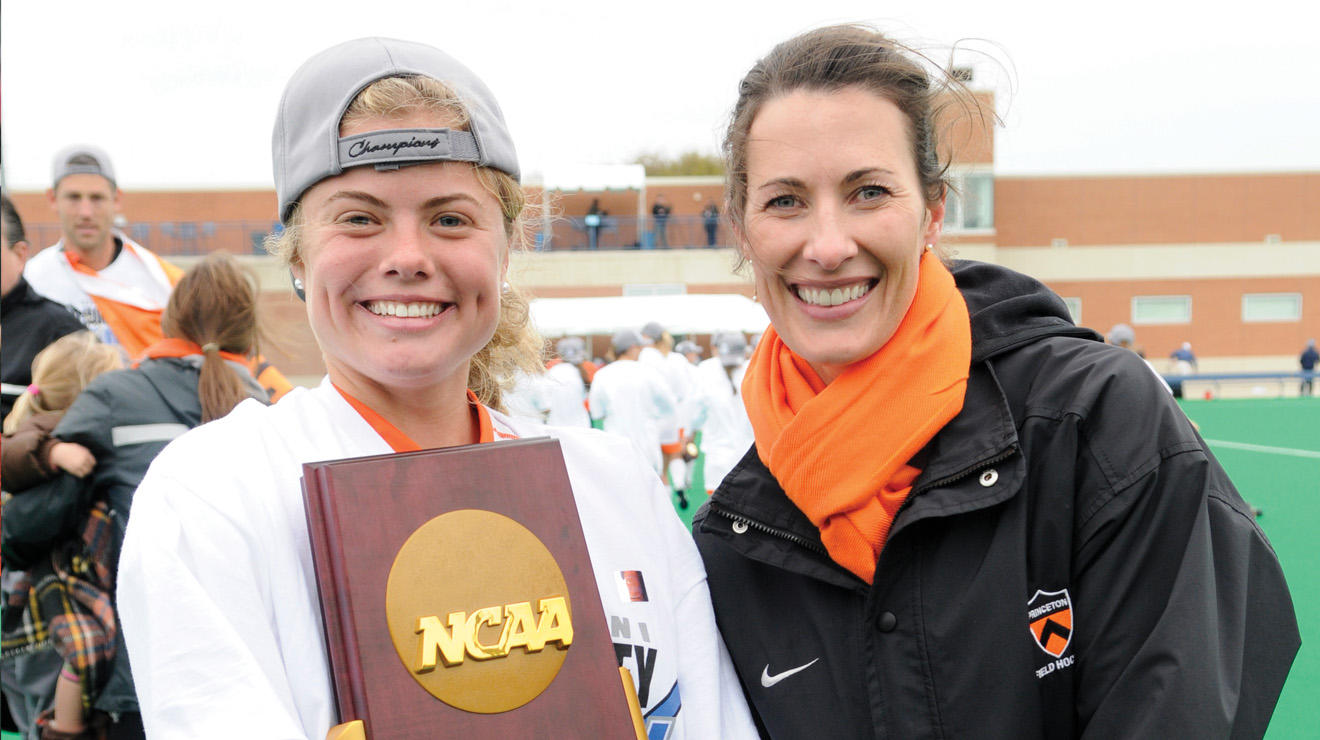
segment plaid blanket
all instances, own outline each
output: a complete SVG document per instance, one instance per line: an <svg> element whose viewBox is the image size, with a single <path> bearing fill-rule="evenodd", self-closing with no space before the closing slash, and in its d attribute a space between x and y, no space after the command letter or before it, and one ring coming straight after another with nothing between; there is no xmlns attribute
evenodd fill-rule
<svg viewBox="0 0 1320 740"><path fill-rule="evenodd" d="M52 645L82 683L84 707L88 709L109 678L115 653L116 621L113 599L113 520L105 502L96 502L91 509L80 537L57 545L49 556L25 573L6 573L2 640L0 644L0 657L5 660Z"/></svg>

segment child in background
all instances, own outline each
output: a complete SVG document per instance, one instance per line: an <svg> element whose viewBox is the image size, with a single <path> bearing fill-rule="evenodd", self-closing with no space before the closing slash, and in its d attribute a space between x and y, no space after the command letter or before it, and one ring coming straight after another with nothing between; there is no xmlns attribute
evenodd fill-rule
<svg viewBox="0 0 1320 740"><path fill-rule="evenodd" d="M31 386L19 397L3 425L3 448L0 478L6 491L20 495L23 491L64 471L81 479L93 470L97 460L85 446L52 438L51 433L74 400L95 376L124 366L118 349L102 343L90 332L76 332L60 338L37 354L33 361ZM68 618L71 602L84 603L88 588L76 592L56 572L43 579L37 574L46 570L44 561L28 579L21 579L17 594L24 607L6 601L4 655L22 655L25 648L38 649L49 639L66 662L55 685L54 709L44 721L42 738L79 737L85 728L85 718L94 690L95 663L108 666L108 658L70 643L83 642L89 631L104 630L92 607L90 615ZM55 614L48 608L31 609L35 603L58 605ZM102 583L103 591L108 594L109 583ZM113 640L103 643L113 647Z"/></svg>

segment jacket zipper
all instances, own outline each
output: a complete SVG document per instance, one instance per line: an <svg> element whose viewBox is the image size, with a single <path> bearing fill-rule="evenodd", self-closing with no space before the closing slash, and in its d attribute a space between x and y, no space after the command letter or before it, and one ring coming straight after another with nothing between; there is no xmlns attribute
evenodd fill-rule
<svg viewBox="0 0 1320 740"><path fill-rule="evenodd" d="M759 522L737 513L717 503L711 501L709 505L711 510L736 523L741 523L760 532L781 538L817 553L828 557L828 553L823 547L812 541L791 532Z"/></svg>
<svg viewBox="0 0 1320 740"><path fill-rule="evenodd" d="M1013 444L1002 452L968 467L958 472L940 479L923 484L920 488L913 491L904 501L895 513L895 520L897 515L910 506L913 500L920 494L937 487L944 486L959 481L1007 459L1017 453L1017 445Z"/></svg>

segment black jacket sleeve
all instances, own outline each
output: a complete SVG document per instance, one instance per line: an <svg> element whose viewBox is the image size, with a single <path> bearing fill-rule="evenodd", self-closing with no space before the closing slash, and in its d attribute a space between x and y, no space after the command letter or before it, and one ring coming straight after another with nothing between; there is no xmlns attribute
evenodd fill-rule
<svg viewBox="0 0 1320 740"><path fill-rule="evenodd" d="M1146 434L1113 435L1114 430L1093 429L1084 439L1105 439L1104 448L1083 445L1082 478L1097 481L1096 496L1078 504L1075 561L1075 639L1079 640L1076 706L1083 737L1184 737L1261 738L1300 642L1294 609L1279 561L1248 507L1175 404L1167 400L1153 425L1154 446Z"/></svg>

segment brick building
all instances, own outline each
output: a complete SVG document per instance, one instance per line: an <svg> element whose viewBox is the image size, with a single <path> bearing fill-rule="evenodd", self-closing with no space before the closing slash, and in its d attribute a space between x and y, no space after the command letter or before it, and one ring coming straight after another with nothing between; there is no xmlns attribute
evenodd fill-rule
<svg viewBox="0 0 1320 740"><path fill-rule="evenodd" d="M1103 332L1117 322L1132 324L1139 344L1158 367L1181 342L1191 341L1204 371L1293 370L1304 340L1320 335L1320 172L1065 176L1005 176L994 173L992 137L987 127L968 127L963 117L945 131L959 164L950 172L958 192L950 197L944 241L964 257L1000 263L1038 277L1066 299L1078 322ZM751 293L749 280L733 273L728 225L720 224L716 249L707 249L701 210L709 202L723 203L721 177L648 178L641 189L552 192L546 199L537 187L528 187L528 201L552 205L534 251L516 258L514 271L521 284L540 297L620 295L631 292ZM275 199L272 190L125 191L122 208L129 234L164 255L188 255L223 249L248 256L263 272L270 312L302 357L310 340L299 305L288 296L287 279L260 250L260 239L274 227ZM53 244L59 233L43 192L11 193L35 245ZM650 203L663 192L672 204L668 251L645 249ZM584 216L593 201L608 214L596 251L585 251Z"/></svg>

